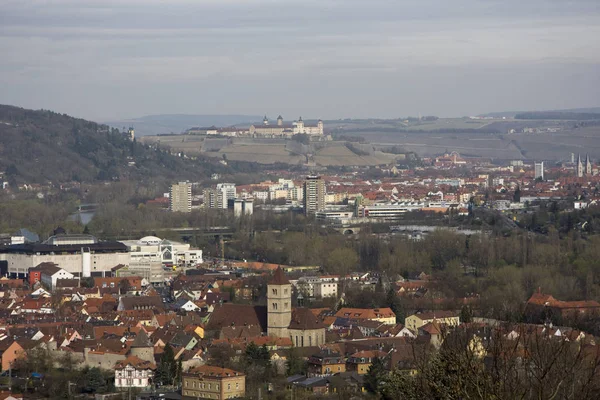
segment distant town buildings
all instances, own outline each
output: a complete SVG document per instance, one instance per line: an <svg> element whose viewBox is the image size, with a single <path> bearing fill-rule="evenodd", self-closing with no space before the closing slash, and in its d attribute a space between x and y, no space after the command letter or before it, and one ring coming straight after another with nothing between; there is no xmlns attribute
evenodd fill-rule
<svg viewBox="0 0 600 400"><path fill-rule="evenodd" d="M172 184L170 191L170 208L169 206L171 212L184 212L186 213L191 212L192 200L192 184L188 182L180 182L177 184Z"/></svg>
<svg viewBox="0 0 600 400"><path fill-rule="evenodd" d="M304 213L307 215L311 215L325 208L325 196L326 192L324 180L318 176L308 176L304 182Z"/></svg>

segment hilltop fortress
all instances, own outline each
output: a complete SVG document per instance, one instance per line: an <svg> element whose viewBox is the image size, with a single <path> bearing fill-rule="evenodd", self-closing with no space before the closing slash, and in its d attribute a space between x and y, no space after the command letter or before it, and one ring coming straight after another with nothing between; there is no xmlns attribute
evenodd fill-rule
<svg viewBox="0 0 600 400"><path fill-rule="evenodd" d="M201 128L197 127L189 129L186 133L189 134L214 135L237 137L270 138L290 138L295 135L300 134L304 134L309 135L315 138L320 137L324 137L324 126L323 121L319 119L315 124L305 123L300 116L298 120L291 123L285 123L281 115L279 115L275 124L271 124L266 115L261 123L252 124L249 128L241 128L233 126L229 127L213 127Z"/></svg>
<svg viewBox="0 0 600 400"><path fill-rule="evenodd" d="M249 131L251 135L256 136L279 137L290 137L297 134L318 135L322 136L324 131L323 121L319 119L316 124L305 124L301 117L296 121L291 124L285 124L281 115L279 114L276 125L271 125L268 118L265 115L262 125L251 125Z"/></svg>

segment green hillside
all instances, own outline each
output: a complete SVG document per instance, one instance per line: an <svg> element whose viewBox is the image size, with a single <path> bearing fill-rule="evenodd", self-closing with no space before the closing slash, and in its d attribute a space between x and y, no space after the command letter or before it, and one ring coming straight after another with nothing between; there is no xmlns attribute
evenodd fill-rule
<svg viewBox="0 0 600 400"><path fill-rule="evenodd" d="M12 106L0 105L0 171L5 173L4 179L14 183L56 183L72 181L89 182L115 180L144 180L149 178L180 179L202 179L214 172L226 172L218 162L201 157L193 160L175 156L157 146L148 146L128 139L117 130L104 125L45 110L29 110Z"/></svg>

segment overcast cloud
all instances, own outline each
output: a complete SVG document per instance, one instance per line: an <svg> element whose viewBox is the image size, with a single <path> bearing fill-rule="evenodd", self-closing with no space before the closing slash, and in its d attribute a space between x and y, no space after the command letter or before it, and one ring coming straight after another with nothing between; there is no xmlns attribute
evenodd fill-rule
<svg viewBox="0 0 600 400"><path fill-rule="evenodd" d="M163 113L218 114L282 114L289 120L301 115L314 118L389 117L423 114L461 116L491 111L547 109L600 106L600 1L596 0L429 0L304 0L45 0L0 0L0 103L49 109L91 119L108 120Z"/></svg>

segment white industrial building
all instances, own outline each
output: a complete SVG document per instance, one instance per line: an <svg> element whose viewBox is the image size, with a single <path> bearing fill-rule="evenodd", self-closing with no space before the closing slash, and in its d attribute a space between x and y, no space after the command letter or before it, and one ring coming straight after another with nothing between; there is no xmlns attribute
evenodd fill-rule
<svg viewBox="0 0 600 400"><path fill-rule="evenodd" d="M7 274L12 277L24 278L30 269L44 263L55 263L75 277L110 276L112 268L119 264L129 265L130 261L130 254L122 243L111 241L100 241L92 235L70 235L62 234L53 236L42 243L27 243L7 246L0 248L0 261L7 261Z"/></svg>
<svg viewBox="0 0 600 400"><path fill-rule="evenodd" d="M168 266L172 265L179 266L193 266L203 262L202 254L202 250L196 249L191 249L190 244L177 242L159 238L155 236L147 236L138 240L124 241L119 242L125 245L130 254L131 265L138 265L149 264L155 262L159 262L163 265Z"/></svg>

